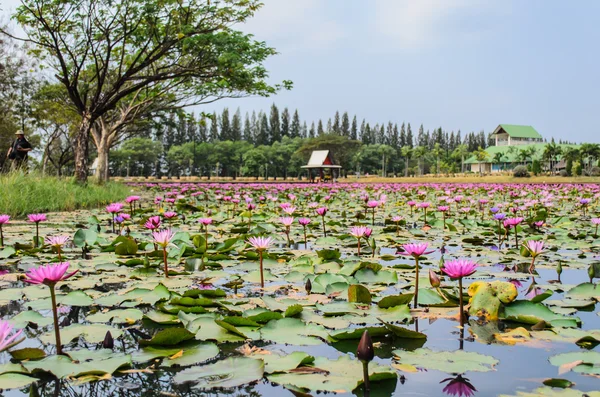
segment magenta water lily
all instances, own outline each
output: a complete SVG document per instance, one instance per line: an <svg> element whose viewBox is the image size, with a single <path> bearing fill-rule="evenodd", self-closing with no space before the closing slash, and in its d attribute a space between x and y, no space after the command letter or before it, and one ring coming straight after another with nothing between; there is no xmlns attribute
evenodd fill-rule
<svg viewBox="0 0 600 397"><path fill-rule="evenodd" d="M68 273L67 272L70 265L68 261L63 263L51 264L34 268L28 271L25 276L24 281L31 284L42 284L47 285L50 289L52 308L53 314L55 335L57 354L62 355L62 345L60 337L60 332L58 318L56 297L55 290L55 286L60 282L68 279L78 272L78 270Z"/></svg>
<svg viewBox="0 0 600 397"><path fill-rule="evenodd" d="M264 288L264 281L263 262L263 258L264 252L270 248L273 243L273 239L270 237L263 237L261 236L257 237L250 237L247 242L254 247L257 251L259 255L259 264L261 283L261 288L265 289Z"/></svg>
<svg viewBox="0 0 600 397"><path fill-rule="evenodd" d="M433 250L427 252L428 243L410 243L402 246L404 252L398 252L399 255L412 256L415 262L415 283L414 300L413 307L416 309L418 306L419 277L419 258L422 256L433 252Z"/></svg>
<svg viewBox="0 0 600 397"><path fill-rule="evenodd" d="M464 312L462 278L470 276L475 273L478 266L475 262L467 259L454 259L456 260L445 261L442 271L452 279L457 279L459 284L458 292L459 298L459 316L461 327L464 323Z"/></svg>

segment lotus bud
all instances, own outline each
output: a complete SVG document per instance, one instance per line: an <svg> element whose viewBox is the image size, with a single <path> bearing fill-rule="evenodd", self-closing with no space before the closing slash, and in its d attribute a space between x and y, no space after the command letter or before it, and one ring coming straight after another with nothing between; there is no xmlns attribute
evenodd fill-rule
<svg viewBox="0 0 600 397"><path fill-rule="evenodd" d="M104 340L102 344L103 348L112 350L114 347L114 340L110 332L111 331L107 331Z"/></svg>
<svg viewBox="0 0 600 397"><path fill-rule="evenodd" d="M310 280L311 279L307 279L306 284L305 282L305 287L306 293L310 295L312 290L312 284Z"/></svg>
<svg viewBox="0 0 600 397"><path fill-rule="evenodd" d="M374 357L374 353L373 344L371 339L367 330L365 330L362 336L358 345L357 354L358 359L363 362L368 362L372 361Z"/></svg>
<svg viewBox="0 0 600 397"><path fill-rule="evenodd" d="M593 283L593 278L597 277L596 276L595 273L595 269L593 265L590 265L588 269L588 274L590 278L590 283Z"/></svg>
<svg viewBox="0 0 600 397"><path fill-rule="evenodd" d="M435 288L439 288L441 283L439 276L434 272L432 271L434 270L429 269L429 279L431 286Z"/></svg>
<svg viewBox="0 0 600 397"><path fill-rule="evenodd" d="M562 272L563 271L561 262L559 260L556 270L557 274L560 278L560 276Z"/></svg>

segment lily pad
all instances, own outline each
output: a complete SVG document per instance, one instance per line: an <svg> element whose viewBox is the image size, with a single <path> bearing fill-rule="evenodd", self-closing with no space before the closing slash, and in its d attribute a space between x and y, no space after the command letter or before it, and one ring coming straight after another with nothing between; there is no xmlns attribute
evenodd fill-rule
<svg viewBox="0 0 600 397"><path fill-rule="evenodd" d="M202 366L193 367L179 372L174 378L174 382L179 383L194 383L192 387L196 389L231 388L239 386L262 379L264 372L264 363L262 360L244 357L231 357L213 364Z"/></svg>
<svg viewBox="0 0 600 397"><path fill-rule="evenodd" d="M462 350L452 351L433 351L427 348L420 348L413 351L394 350L393 353L396 359L399 363L429 370L437 370L442 372L459 374L470 371L481 372L485 372L493 370L499 361L491 356L484 355L474 352L467 352Z"/></svg>

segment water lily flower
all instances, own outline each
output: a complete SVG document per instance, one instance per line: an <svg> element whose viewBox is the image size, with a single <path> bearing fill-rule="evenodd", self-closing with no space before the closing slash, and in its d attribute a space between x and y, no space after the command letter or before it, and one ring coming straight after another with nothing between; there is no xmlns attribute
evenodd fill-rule
<svg viewBox="0 0 600 397"><path fill-rule="evenodd" d="M517 228L520 223L523 222L524 218L518 217L514 217L516 218L508 218L504 220L504 227L507 229L507 233L510 228L514 228L515 238L515 246L519 248L518 239L518 233Z"/></svg>
<svg viewBox="0 0 600 397"><path fill-rule="evenodd" d="M298 219L298 223L303 226L304 241L305 247L306 249L307 247L307 239L306 228L309 223L310 225L311 219L304 217Z"/></svg>
<svg viewBox="0 0 600 397"><path fill-rule="evenodd" d="M296 210L296 207L294 206L287 206L289 207L282 208L284 213L285 212L288 215L293 215Z"/></svg>
<svg viewBox="0 0 600 397"><path fill-rule="evenodd" d="M38 247L39 233L39 223L47 220L47 218L46 214L29 214L28 217L29 222L35 223L36 230L36 234L34 242L34 247Z"/></svg>
<svg viewBox="0 0 600 397"><path fill-rule="evenodd" d="M458 259L456 260L452 260L445 262L442 271L452 279L458 279L459 285L458 293L459 295L459 317L461 327L464 323L463 295L462 281L463 277L467 277L475 273L476 269L478 266L475 262L465 259Z"/></svg>
<svg viewBox="0 0 600 397"><path fill-rule="evenodd" d="M289 235L291 226L292 225L294 221L294 217L283 217L279 219L282 224L284 225L285 229L286 238L287 238L288 247L291 246L290 239Z"/></svg>
<svg viewBox="0 0 600 397"><path fill-rule="evenodd" d="M595 226L595 230L594 237L597 237L598 235L598 229L600 225L600 218L592 218L591 221L594 226ZM0 226L0 233L1 231L1 224Z"/></svg>
<svg viewBox="0 0 600 397"><path fill-rule="evenodd" d="M57 236L47 236L45 239L45 244L49 245L55 248L56 248L59 260L59 262L64 262L62 261L61 252L62 246L70 240L70 237L65 235L61 235Z"/></svg>
<svg viewBox="0 0 600 397"><path fill-rule="evenodd" d="M163 250L163 257L165 277L168 278L168 271L167 248L169 244L170 246L172 240L174 236L174 232L170 229L164 229L166 230L152 232L152 234L155 244L159 245Z"/></svg>
<svg viewBox="0 0 600 397"><path fill-rule="evenodd" d="M396 223L396 235L399 235L399 224L403 219L403 217L397 215L392 217L392 221Z"/></svg>
<svg viewBox="0 0 600 397"><path fill-rule="evenodd" d="M123 207L123 204L121 203L112 203L105 207L107 212L110 213L116 213L120 212Z"/></svg>
<svg viewBox="0 0 600 397"><path fill-rule="evenodd" d="M326 214L328 210L327 207L321 207L316 209L316 213L320 216L322 217L322 224L324 237L328 236L327 235L325 225L325 221L324 219Z"/></svg>
<svg viewBox="0 0 600 397"><path fill-rule="evenodd" d="M7 215L3 214L5 215L0 215L0 247L3 247L4 245L3 226L4 225L9 223L10 217L11 216Z"/></svg>
<svg viewBox="0 0 600 397"><path fill-rule="evenodd" d="M419 275L419 260L420 256L428 254L434 251L427 251L428 243L410 243L403 245L404 252L398 252L399 255L412 256L415 261L415 287L414 300L413 307L416 309L418 305L418 297Z"/></svg>
<svg viewBox="0 0 600 397"><path fill-rule="evenodd" d="M55 334L57 354L62 355L62 347L59 328L57 306L56 302L55 287L58 282L63 281L71 277L79 271L77 270L67 274L68 267L70 266L69 262L60 262L62 263L41 266L29 270L26 274L23 280L31 284L42 284L47 285L50 289L52 308L53 313Z"/></svg>
<svg viewBox="0 0 600 397"><path fill-rule="evenodd" d="M264 288L264 284L263 261L263 255L264 251L271 247L273 243L273 239L270 237L250 237L247 242L254 247L258 251L259 257L259 264L261 280L261 288L265 289Z"/></svg>
<svg viewBox="0 0 600 397"><path fill-rule="evenodd" d="M535 261L536 257L542 253L544 248L544 241L528 240L523 245L532 257L532 261L530 266L529 268L529 272L532 273L535 266Z"/></svg>
<svg viewBox="0 0 600 397"><path fill-rule="evenodd" d="M24 338L17 340L18 337L22 334L23 330L19 330L11 336L13 330L13 326L7 320L2 320L0 323L0 352L4 351L16 345L24 340Z"/></svg>
<svg viewBox="0 0 600 397"><path fill-rule="evenodd" d="M350 229L350 233L353 237L357 238L358 243L357 244L357 255L360 256L360 239L365 236L366 232L368 228L364 226L355 226Z"/></svg>
<svg viewBox="0 0 600 397"><path fill-rule="evenodd" d="M450 382L443 388L443 392L447 394L452 396L465 397L471 397L475 395L476 390L474 386L470 383L469 379L463 378L460 374L455 378L451 378L443 379L440 383Z"/></svg>
<svg viewBox="0 0 600 397"><path fill-rule="evenodd" d="M159 216L152 216L146 221L144 225L147 229L152 230L158 229L159 228L161 224L161 220Z"/></svg>
<svg viewBox="0 0 600 397"><path fill-rule="evenodd" d="M164 218L169 219L173 218L177 216L177 213L172 211L166 211L168 212L164 212L163 215Z"/></svg>

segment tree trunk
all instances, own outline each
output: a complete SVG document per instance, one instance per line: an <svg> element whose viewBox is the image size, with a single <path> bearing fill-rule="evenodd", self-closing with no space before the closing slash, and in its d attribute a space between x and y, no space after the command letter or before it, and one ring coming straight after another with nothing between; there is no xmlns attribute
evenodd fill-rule
<svg viewBox="0 0 600 397"><path fill-rule="evenodd" d="M97 145L97 150L98 160L97 164L96 177L99 183L107 182L109 178L108 166L109 154L109 145L103 138Z"/></svg>
<svg viewBox="0 0 600 397"><path fill-rule="evenodd" d="M405 163L405 177L408 177L409 159L408 156L407 158L406 156Z"/></svg>
<svg viewBox="0 0 600 397"><path fill-rule="evenodd" d="M78 130L75 137L74 147L75 163L75 178L78 183L83 184L87 183L88 173L88 147L89 135L92 124L91 115L84 113Z"/></svg>

